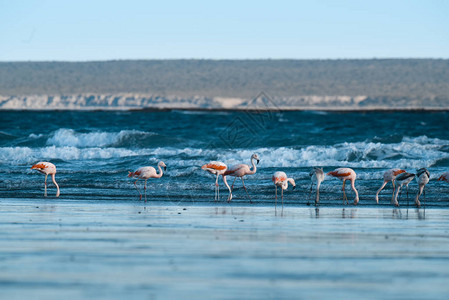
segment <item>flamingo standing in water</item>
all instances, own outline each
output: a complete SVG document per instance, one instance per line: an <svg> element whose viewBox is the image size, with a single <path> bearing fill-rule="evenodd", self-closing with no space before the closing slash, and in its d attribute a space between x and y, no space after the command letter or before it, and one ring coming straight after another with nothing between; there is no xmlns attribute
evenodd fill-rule
<svg viewBox="0 0 449 300"><path fill-rule="evenodd" d="M398 185L394 201L395 206L399 206L398 199L398 195L402 189L402 188L405 184L407 191L407 207L408 205L408 184L414 179L416 175L412 173L405 172L398 175L397 175L395 180Z"/></svg>
<svg viewBox="0 0 449 300"><path fill-rule="evenodd" d="M223 181L230 193L227 200L229 202L232 198L232 194L231 189L228 184L226 178L224 174L227 169L227 165L221 162L216 161L212 161L202 166L201 169L209 172L212 174L216 175L215 188L215 201L219 200L219 186L218 181L219 175L222 175Z"/></svg>
<svg viewBox="0 0 449 300"><path fill-rule="evenodd" d="M393 193L391 202L394 203L395 185L395 180L398 175L406 172L405 170L394 168L396 169L391 169L386 171L383 175L383 177L384 181L382 185L378 190L376 194L375 199L378 205L379 201L378 196L381 191L385 187L387 183L391 181L392 183L393 189Z"/></svg>
<svg viewBox="0 0 449 300"><path fill-rule="evenodd" d="M415 201L416 206L419 207L421 206L419 199L419 198L423 192L426 184L428 183L430 178L430 174L428 170L426 168L422 168L418 170L417 171L417 180L419 187L418 193L417 193ZM424 195L425 197L425 193L424 191Z"/></svg>
<svg viewBox="0 0 449 300"><path fill-rule="evenodd" d="M282 210L283 208L283 190L286 190L288 187L288 183L290 183L293 187L294 190L296 186L294 179L292 178L287 178L286 172L276 171L272 177L272 180L275 186L275 212L277 209L277 190L278 186L281 187L281 192Z"/></svg>
<svg viewBox="0 0 449 300"><path fill-rule="evenodd" d="M319 190L321 182L324 180L325 175L323 170L324 169L315 167L310 171L309 175L311 178L311 183L309 197L310 199L310 195L312 192L313 185L316 181L317 186L316 189L316 195L315 206L318 205L319 201Z"/></svg>
<svg viewBox="0 0 449 300"><path fill-rule="evenodd" d="M158 167L159 173L157 173L155 168L150 166L141 167L139 168L134 172L129 172L128 177L130 177L137 178L134 184L136 188L140 195L140 200L142 199L142 195L136 184L139 179L144 179L145 181L144 186L145 200L146 202L146 192L147 180L150 178L161 178L163 174L162 167L166 170L166 166L164 162L160 161L158 164Z"/></svg>
<svg viewBox="0 0 449 300"><path fill-rule="evenodd" d="M355 193L354 205L357 205L359 201L358 191L355 187L356 173L350 168L338 168L326 174L337 178L338 178L343 181L343 185L342 189L343 193L343 204L345 204L345 200L346 200L346 204L348 204L348 199L345 193L345 181L349 179L351 183L351 187Z"/></svg>
<svg viewBox="0 0 449 300"><path fill-rule="evenodd" d="M447 172L443 173L439 178L438 181L444 181L449 183L449 172Z"/></svg>
<svg viewBox="0 0 449 300"><path fill-rule="evenodd" d="M251 157L252 171L251 169L248 165L244 164L238 164L233 166L229 168L225 171L224 176L229 175L235 177L234 181L231 188L231 194L234 187L234 184L237 177L239 177L242 179L242 183L251 203L252 203L251 197L250 197L244 184L243 176L247 175L251 175L256 173L257 169L256 165L254 164L254 160L256 160L258 165L260 160L257 154L253 154Z"/></svg>
<svg viewBox="0 0 449 300"><path fill-rule="evenodd" d="M31 167L31 169L34 169L45 175L45 183L44 181L45 187L44 196L47 197L47 176L51 174L52 181L55 185L57 190L56 195L56 197L59 197L60 193L59 185L57 183L55 179L56 170L56 166L53 164L49 162L38 162Z"/></svg>

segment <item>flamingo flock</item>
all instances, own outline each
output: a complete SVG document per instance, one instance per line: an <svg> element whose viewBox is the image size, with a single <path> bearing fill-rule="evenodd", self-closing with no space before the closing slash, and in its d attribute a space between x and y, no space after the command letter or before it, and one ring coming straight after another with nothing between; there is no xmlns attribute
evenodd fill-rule
<svg viewBox="0 0 449 300"><path fill-rule="evenodd" d="M250 203L253 203L250 195L245 185L244 177L248 175L254 175L257 171L257 166L260 161L258 154L252 154L250 158L251 167L246 164L240 164L234 165L228 168L225 163L218 161L211 161L200 168L215 176L215 196L214 201L219 201L220 197L218 180L220 175L229 192L227 202L231 201L233 197L233 191L236 179L239 178L242 180L242 185L249 199ZM399 207L398 199L404 186L406 187L407 193L407 204L408 202L408 185L415 177L418 184L418 191L415 198L415 206L421 207L420 197L425 194L425 186L430 182L430 172L425 168L418 169L416 174L408 172L402 169L394 169L386 170L383 176L383 183L376 193L375 198L376 203L379 203L379 194L390 181L392 183L393 191L391 203ZM146 202L147 196L147 183L148 179L152 179L161 178L166 170L166 164L161 160L157 165L158 170L151 166L140 167L135 172L129 172L128 177L135 178L134 185L139 194L140 201L143 196L138 187L136 182L140 179L144 179L144 197ZM355 195L353 205L359 204L359 193L355 186L356 176L356 172L350 168L338 168L325 174L331 177L337 178L342 181L343 204L349 204L345 189L345 183L348 180ZM44 196L47 197L47 178L50 174L52 181L56 188L56 197L60 197L60 189L58 184L55 179L56 171L56 167L53 163L41 161L35 164L30 169L36 170L45 175L44 186ZM275 212L277 208L278 188L281 187L281 202L283 207L284 190L287 190L290 183L295 190L296 184L294 179L287 177L286 173L282 171L276 171L272 177L272 181L275 187ZM310 171L309 175L311 180L310 195L312 191L313 185L316 184L316 194L315 205L319 205L320 186L325 177L324 169L315 167ZM445 172L439 177L438 181L444 181L449 183L449 172ZM235 177L231 188L227 183L226 176L230 176Z"/></svg>

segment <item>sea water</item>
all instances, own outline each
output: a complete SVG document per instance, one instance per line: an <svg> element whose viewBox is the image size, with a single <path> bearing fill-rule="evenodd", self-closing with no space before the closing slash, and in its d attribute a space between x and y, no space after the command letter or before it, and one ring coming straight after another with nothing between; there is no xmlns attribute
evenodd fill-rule
<svg viewBox="0 0 449 300"><path fill-rule="evenodd" d="M356 186L360 195L360 206L376 205L374 195L383 182L382 175L389 168L402 168L415 174L418 168L426 167L430 172L430 181L425 190L425 204L430 207L449 207L449 184L437 180L442 173L449 170L449 112L337 112L301 111L288 112L276 111L263 112L154 111L123 111L117 112L93 111L1 111L0 116L0 191L3 198L42 198L44 191L44 176L29 168L37 161L49 161L57 166L56 179L61 189L60 200L112 200L139 201L138 193L127 173L143 166L157 166L158 161L164 161L168 169L161 178L148 180L148 201L209 204L214 202L214 176L200 169L202 165L212 160L222 161L229 166L241 163L251 165L250 156L256 152L260 158L256 174L245 177L245 184L255 205L274 205L274 186L270 178L275 171L284 171L296 181L297 187L293 192L290 187L284 194L285 205L303 206L311 202L309 170L313 167L322 167L326 173L338 167L352 167L357 174ZM321 187L321 206L342 205L341 181L327 176ZM241 179L236 179L232 202L246 204L250 201L242 187ZM380 205L391 205L392 187L390 182L380 194ZM409 184L409 199L412 204L418 188L415 180ZM228 192L220 178L220 201L226 201ZM50 179L48 185L49 197L56 193ZM407 205L405 188L401 195L400 204ZM346 192L350 200L355 197L348 184ZM143 193L143 180L136 183ZM228 181L231 185L234 178L228 176Z"/></svg>

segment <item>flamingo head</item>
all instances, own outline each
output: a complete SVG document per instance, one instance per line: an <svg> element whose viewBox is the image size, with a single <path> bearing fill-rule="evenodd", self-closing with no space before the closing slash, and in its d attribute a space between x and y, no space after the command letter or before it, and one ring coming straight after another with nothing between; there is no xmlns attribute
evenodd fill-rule
<svg viewBox="0 0 449 300"><path fill-rule="evenodd" d="M165 172L166 170L166 166L164 162L162 161L161 160L158 164L158 166L165 168L164 169Z"/></svg>
<svg viewBox="0 0 449 300"><path fill-rule="evenodd" d="M251 159L255 159L257 163L258 165L260 160L260 159L258 155L259 154L254 153L251 157Z"/></svg>
<svg viewBox="0 0 449 300"><path fill-rule="evenodd" d="M439 181L444 181L445 180L445 176L443 175L441 175L438 180Z"/></svg>

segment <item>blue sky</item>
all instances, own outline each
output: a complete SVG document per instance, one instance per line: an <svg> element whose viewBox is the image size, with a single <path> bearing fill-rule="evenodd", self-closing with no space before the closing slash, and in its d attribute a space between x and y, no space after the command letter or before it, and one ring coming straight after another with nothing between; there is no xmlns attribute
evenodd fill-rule
<svg viewBox="0 0 449 300"><path fill-rule="evenodd" d="M232 1L156 1L52 1L14 1L0 0L0 61L56 60L75 61L122 59L175 59L179 58L216 59L235 59L284 58L307 59L365 58L449 58L449 1L444 0L408 1L381 0L373 1Z"/></svg>

